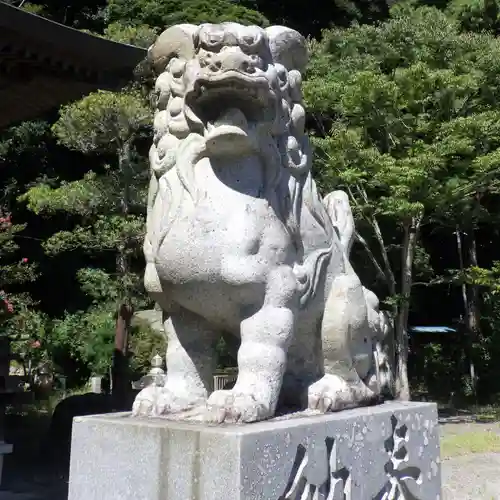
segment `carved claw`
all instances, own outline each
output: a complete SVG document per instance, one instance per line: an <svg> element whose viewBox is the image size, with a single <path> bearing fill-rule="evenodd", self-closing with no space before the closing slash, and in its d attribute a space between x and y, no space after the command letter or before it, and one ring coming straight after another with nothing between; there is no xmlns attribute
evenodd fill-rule
<svg viewBox="0 0 500 500"><path fill-rule="evenodd" d="M132 416L158 416L158 402L161 392L163 388L153 385L142 389L137 396L133 404L132 411Z"/></svg>
<svg viewBox="0 0 500 500"><path fill-rule="evenodd" d="M132 410L133 416L139 416L158 417L163 415L183 412L205 403L205 399L199 397L190 399L185 397L180 397L166 387L159 387L154 385L145 388L139 393L134 402Z"/></svg>
<svg viewBox="0 0 500 500"><path fill-rule="evenodd" d="M331 411L337 411L358 406L369 403L374 397L374 394L362 381L350 383L338 375L326 374L323 378L311 385L308 392L308 405L310 409L317 410L325 413Z"/></svg>
<svg viewBox="0 0 500 500"><path fill-rule="evenodd" d="M271 417L273 412L269 406L256 400L252 394L247 394L230 390L222 390L213 392L207 402L207 408L204 421L212 423L237 423L261 421Z"/></svg>

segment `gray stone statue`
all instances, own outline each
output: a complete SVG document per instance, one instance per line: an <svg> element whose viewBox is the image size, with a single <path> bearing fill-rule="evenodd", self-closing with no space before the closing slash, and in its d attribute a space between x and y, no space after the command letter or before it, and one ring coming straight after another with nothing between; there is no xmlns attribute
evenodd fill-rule
<svg viewBox="0 0 500 500"><path fill-rule="evenodd" d="M278 404L330 411L368 404L379 399L384 390L392 384L384 346L389 323L379 310L376 296L364 288L348 261L355 225L345 192L336 191L321 199L311 176L311 150L305 130L305 115L301 92L301 74L307 63L306 41L298 32L278 25L265 29L226 22L218 25L176 25L165 30L149 50L148 59L156 74L154 136L150 152L151 176L144 250L146 258L145 287L162 309L168 347L166 355L167 373L163 383L144 388L138 395L133 408L134 415L176 415L188 411L198 412L203 420L213 422L252 422L274 417ZM214 346L222 334L242 340L238 352L238 376L234 389L213 391Z"/></svg>

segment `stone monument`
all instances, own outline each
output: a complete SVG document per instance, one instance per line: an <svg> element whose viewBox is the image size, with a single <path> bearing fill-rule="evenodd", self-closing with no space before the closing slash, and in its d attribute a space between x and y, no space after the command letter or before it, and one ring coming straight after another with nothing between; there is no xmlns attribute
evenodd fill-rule
<svg viewBox="0 0 500 500"><path fill-rule="evenodd" d="M170 26L148 51L148 62L156 77L153 101L155 112L145 248L145 287L161 308L167 341L166 372L138 394L131 414L80 418L74 424L69 500L299 500L438 499L441 492L436 408L433 404L382 402L392 386L390 359L386 344L391 327L374 294L363 287L348 259L354 235L354 222L346 193L337 190L321 199L311 176L311 156L301 92L301 75L307 63L307 43L298 32L278 25L265 29L228 23ZM214 346L221 336L236 337L241 343L238 352L238 377L232 390L213 390Z"/></svg>

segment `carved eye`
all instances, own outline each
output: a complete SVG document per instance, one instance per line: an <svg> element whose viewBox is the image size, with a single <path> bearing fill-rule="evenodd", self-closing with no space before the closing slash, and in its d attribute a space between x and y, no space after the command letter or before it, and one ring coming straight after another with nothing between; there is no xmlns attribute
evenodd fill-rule
<svg viewBox="0 0 500 500"><path fill-rule="evenodd" d="M209 50L215 51L218 50L224 41L224 31L220 30L221 31L217 31L206 31L200 34L200 40L202 45Z"/></svg>
<svg viewBox="0 0 500 500"><path fill-rule="evenodd" d="M248 50L253 51L257 51L263 39L262 34L258 31L249 29L244 32L240 37L239 42L242 47Z"/></svg>
<svg viewBox="0 0 500 500"><path fill-rule="evenodd" d="M251 34L246 34L241 37L241 43L247 46L251 46L255 44L255 37Z"/></svg>

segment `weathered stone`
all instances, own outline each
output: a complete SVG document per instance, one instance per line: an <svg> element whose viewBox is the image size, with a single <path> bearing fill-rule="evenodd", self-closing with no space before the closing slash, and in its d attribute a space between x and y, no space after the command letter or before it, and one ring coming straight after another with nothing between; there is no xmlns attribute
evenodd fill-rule
<svg viewBox="0 0 500 500"><path fill-rule="evenodd" d="M153 419L130 418L129 414L119 414L76 418L74 424L70 475L69 500L370 500L394 499L419 500L439 500L441 492L441 479L436 405L429 403L386 403L378 406L354 409L328 415L293 415L251 425L234 425L211 426Z"/></svg>
<svg viewBox="0 0 500 500"><path fill-rule="evenodd" d="M136 415L168 415L196 407L204 408L207 422L252 422L274 417L280 397L288 405L335 411L371 403L381 397L391 381L384 345L389 325L374 294L365 289L348 261L354 234L354 222L346 194L337 190L321 199L311 175L312 156L306 130L301 90L302 73L307 63L307 42L297 31L281 26L261 27L227 23L195 25L185 24L168 27L149 50L149 61L157 77L153 99L155 110L153 143L150 150L151 175L144 254L146 259L145 288L162 309L167 345L167 374L164 386L143 388L132 409ZM213 391L214 347L223 332L242 341L238 356L238 376L233 389Z"/></svg>
<svg viewBox="0 0 500 500"><path fill-rule="evenodd" d="M141 390L146 387L153 386L159 387L163 386L165 379L165 374L163 368L162 370L163 362L162 357L157 354L152 358L152 368L148 374L144 376L139 380L132 383L132 388L135 390Z"/></svg>
<svg viewBox="0 0 500 500"><path fill-rule="evenodd" d="M90 378L90 390L92 393L101 394L102 390L102 377L96 376L94 376Z"/></svg>

